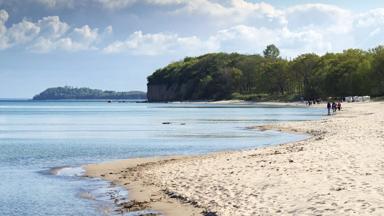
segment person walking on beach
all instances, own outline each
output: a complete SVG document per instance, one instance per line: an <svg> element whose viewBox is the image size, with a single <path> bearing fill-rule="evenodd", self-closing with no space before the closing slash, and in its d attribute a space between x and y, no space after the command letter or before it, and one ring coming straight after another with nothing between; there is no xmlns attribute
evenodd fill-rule
<svg viewBox="0 0 384 216"><path fill-rule="evenodd" d="M331 111L330 113L331 107L331 103L329 102L327 103L328 115L331 115Z"/></svg>
<svg viewBox="0 0 384 216"><path fill-rule="evenodd" d="M341 102L339 101L337 105L338 112L339 111L341 111Z"/></svg>
<svg viewBox="0 0 384 216"><path fill-rule="evenodd" d="M336 112L336 108L337 110L336 106L337 106L335 102L332 102L332 108L333 112Z"/></svg>

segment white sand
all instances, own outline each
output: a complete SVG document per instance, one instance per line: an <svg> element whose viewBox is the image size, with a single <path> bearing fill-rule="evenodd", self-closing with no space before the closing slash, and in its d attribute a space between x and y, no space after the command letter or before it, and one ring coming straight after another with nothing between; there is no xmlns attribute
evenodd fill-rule
<svg viewBox="0 0 384 216"><path fill-rule="evenodd" d="M344 110L333 117L317 121L301 122L291 122L261 127L254 129L275 129L293 132L306 132L314 135L309 140L254 150L224 153L218 153L195 157L179 157L174 160L152 159L148 162L140 159L133 162L129 160L87 166L89 176L101 176L131 189L133 199L149 201L151 207L163 211L169 215L199 215L203 208L221 215L358 215L384 215L384 102L364 103L344 104ZM163 191L180 195L177 199L171 198ZM180 199L189 201L190 204L178 204Z"/></svg>

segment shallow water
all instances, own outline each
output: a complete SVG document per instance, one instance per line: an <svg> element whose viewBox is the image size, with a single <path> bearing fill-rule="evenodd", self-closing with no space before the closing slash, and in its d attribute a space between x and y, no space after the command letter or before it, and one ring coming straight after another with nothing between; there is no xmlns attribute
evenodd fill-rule
<svg viewBox="0 0 384 216"><path fill-rule="evenodd" d="M75 176L82 170L76 169L63 169L60 175L50 175L49 170L54 167L72 166L77 167L83 164L126 158L163 155L198 154L217 151L253 148L266 145L288 142L305 138L305 136L268 131L247 130L246 127L279 121L308 120L321 118L325 111L319 109L297 108L275 108L252 105L173 104L121 103L89 102L44 102L22 101L0 101L0 171L2 178L0 182L0 215L102 215L101 207L108 204L109 194L123 192L118 188L111 188L103 181L80 178ZM111 192L99 191L105 189Z"/></svg>

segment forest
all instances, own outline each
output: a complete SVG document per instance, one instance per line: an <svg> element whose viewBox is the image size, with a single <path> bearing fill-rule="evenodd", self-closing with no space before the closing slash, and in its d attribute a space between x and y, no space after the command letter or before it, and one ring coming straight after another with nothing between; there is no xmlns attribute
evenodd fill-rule
<svg viewBox="0 0 384 216"><path fill-rule="evenodd" d="M285 100L312 99L361 95L380 96L384 95L384 45L366 51L359 49L349 49L339 53L328 53L321 56L311 53L301 55L291 60L281 58L279 49L273 44L267 46L262 55L245 55L234 53L213 53L195 57L187 57L158 70L148 77L148 88L162 86L169 91L171 88L173 96L170 100L214 100L231 99L256 100ZM148 100L161 101L161 97L154 98L148 91Z"/></svg>
<svg viewBox="0 0 384 216"><path fill-rule="evenodd" d="M67 86L63 87L59 87L49 88L37 95L33 97L33 100L47 100L70 99L146 99L146 93L138 91L122 92L109 91L105 91L97 89L83 88L78 88Z"/></svg>

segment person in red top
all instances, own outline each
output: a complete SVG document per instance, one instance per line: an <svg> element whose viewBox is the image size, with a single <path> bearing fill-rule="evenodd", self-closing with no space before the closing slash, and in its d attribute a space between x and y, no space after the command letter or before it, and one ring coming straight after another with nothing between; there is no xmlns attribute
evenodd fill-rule
<svg viewBox="0 0 384 216"><path fill-rule="evenodd" d="M341 102L339 101L337 105L337 108L339 112L341 109Z"/></svg>

